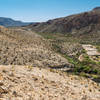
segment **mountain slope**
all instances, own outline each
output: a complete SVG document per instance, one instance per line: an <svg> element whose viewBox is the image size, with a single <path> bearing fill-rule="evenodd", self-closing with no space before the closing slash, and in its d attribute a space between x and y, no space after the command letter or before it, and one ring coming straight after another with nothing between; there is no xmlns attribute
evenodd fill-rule
<svg viewBox="0 0 100 100"><path fill-rule="evenodd" d="M0 17L0 25L7 27L12 26L25 26L31 24L29 23L22 22L20 21L16 21L10 18L8 18Z"/></svg>
<svg viewBox="0 0 100 100"><path fill-rule="evenodd" d="M64 64L67 68L69 65L68 61L64 58L62 57L58 54L52 51L51 47L48 41L47 41L40 36L30 31L27 31L20 28L14 29L15 28L11 29L7 28L1 26L0 29L0 65L10 65L8 64L13 65L11 64L16 65L28 65L44 67L63 66Z"/></svg>
<svg viewBox="0 0 100 100"><path fill-rule="evenodd" d="M47 22L42 23L38 23L34 25L31 24L29 27L33 29L33 30L37 32L48 33L61 33L66 34L64 33L79 34L92 33L96 33L100 32L100 9L98 6L96 9L95 7L92 11L78 14L66 17L56 19L47 21Z"/></svg>
<svg viewBox="0 0 100 100"><path fill-rule="evenodd" d="M39 23L32 25L32 24L24 28L29 28L34 31L36 32L48 40L52 45L53 50L58 53L60 54L67 59L70 63L74 64L74 70L69 71L72 72L73 72L79 75L81 75L85 74L86 77L93 77L91 78L98 80L96 81L100 81L100 56L97 54L96 53L100 51L100 7L96 7L98 8L94 8L92 11L78 14L62 18L51 20L48 21L43 23ZM83 49L83 44L84 44L91 47L91 46L95 47L95 52L94 49L89 48L90 51L93 51L89 53L91 53L95 55L91 57L88 54L88 51L84 48ZM96 75L96 79L93 75L92 74ZM52 34L55 33L57 34ZM80 59L81 57L81 61Z"/></svg>

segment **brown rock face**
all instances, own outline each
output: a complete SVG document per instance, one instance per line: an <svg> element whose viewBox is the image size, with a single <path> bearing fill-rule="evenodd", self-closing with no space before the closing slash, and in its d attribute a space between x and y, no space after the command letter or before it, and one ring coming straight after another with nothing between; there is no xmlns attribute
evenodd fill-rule
<svg viewBox="0 0 100 100"><path fill-rule="evenodd" d="M83 13L70 16L62 18L54 19L55 20L50 20L44 23L40 23L39 25L39 23L34 25L31 24L29 27L33 29L34 31L48 33L46 32L51 33L73 33L71 34L76 33L82 33L80 34L89 33L95 33L93 32L98 33L96 32L100 30L100 7L98 7L92 10L93 11Z"/></svg>

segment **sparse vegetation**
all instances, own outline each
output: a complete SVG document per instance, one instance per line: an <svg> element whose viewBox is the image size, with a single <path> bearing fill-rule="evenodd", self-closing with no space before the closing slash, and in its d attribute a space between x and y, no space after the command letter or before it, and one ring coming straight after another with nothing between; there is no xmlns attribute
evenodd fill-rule
<svg viewBox="0 0 100 100"><path fill-rule="evenodd" d="M96 46L96 47L98 51L99 53L100 51L100 46Z"/></svg>
<svg viewBox="0 0 100 100"><path fill-rule="evenodd" d="M81 62L76 59L75 59L71 57L66 56L66 57L70 63L74 64L74 66L75 66L73 71L78 74L82 73L86 74L84 73L91 74L98 74L99 76L100 72L100 68L98 64L90 59L89 58L86 54L84 57L86 58ZM94 66L95 66L95 67L94 68Z"/></svg>
<svg viewBox="0 0 100 100"><path fill-rule="evenodd" d="M100 66L99 62L96 62L90 59L88 55L87 56L86 52L81 46L82 40L85 44L86 43L85 39L81 40L79 39L81 38L76 38L70 35L71 36L65 35L61 35L61 36L56 34L55 36L53 35L55 34L47 34L51 36L52 35L52 37L55 37L55 38L51 38L50 41L52 45L53 50L60 54L67 59L70 63L74 65L74 69L71 70L71 73L77 74L82 76L82 75L86 77L92 77L92 75L95 75L99 77L100 71ZM81 54L83 54L84 59L81 63L78 59ZM44 37L44 35L41 34L43 33L38 33L43 36L43 37L47 39L49 38ZM88 41L91 41L89 39L88 39ZM86 42L88 43L90 42L88 42ZM95 41L94 42L95 44Z"/></svg>

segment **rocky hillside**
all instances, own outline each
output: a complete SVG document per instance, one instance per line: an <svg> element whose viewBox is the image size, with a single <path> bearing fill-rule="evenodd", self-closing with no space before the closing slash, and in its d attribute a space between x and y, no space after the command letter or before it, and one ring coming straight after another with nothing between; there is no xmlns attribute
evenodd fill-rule
<svg viewBox="0 0 100 100"><path fill-rule="evenodd" d="M68 68L67 69L73 65L69 64L67 60L59 54L54 52L52 48L51 42L45 39L41 36L33 32L28 29L26 30L23 28L6 28L2 26L0 26L0 100L100 100L100 84L88 79L78 76L69 74L69 73L57 69L66 68ZM73 47L73 44L72 47L69 43L70 47L69 48ZM78 44L75 45L78 46ZM53 67L53 69L50 68Z"/></svg>
<svg viewBox="0 0 100 100"><path fill-rule="evenodd" d="M58 53L64 57L71 63L74 65L74 70L69 71L72 73L73 72L79 75L82 75L88 77L93 77L91 78L98 80L100 83L100 54L99 56L100 50L100 7L96 7L98 8L95 8L91 11L78 14L66 17L56 19L47 21L47 22L42 23L38 23L33 25L32 24L26 27L25 28L36 32L40 35L47 39L52 45L53 50ZM92 48L87 48L89 49L89 53L88 52L84 47L83 44L87 46L94 47ZM92 57L90 57L90 55L88 54L92 54ZM97 75L95 78L94 75Z"/></svg>
<svg viewBox="0 0 100 100"><path fill-rule="evenodd" d="M82 77L80 77L73 75L69 75L59 72L60 71L54 72L48 69L41 69L37 67L34 67L32 68L28 66L0 66L0 100L100 100L100 88L99 84L98 84L94 82L89 79L86 79Z"/></svg>
<svg viewBox="0 0 100 100"><path fill-rule="evenodd" d="M25 26L31 24L29 23L18 21L16 21L10 18L0 17L0 25L7 27L11 26L15 27L13 26Z"/></svg>
<svg viewBox="0 0 100 100"><path fill-rule="evenodd" d="M100 7L96 7L98 8L95 8L91 11L78 14L66 17L56 19L47 21L47 22L42 23L38 23L34 25L32 24L28 26L30 28L37 32L48 33L65 33L63 34L69 33L77 35L78 34L83 34L92 33L90 34L94 33L97 34L95 33L100 33Z"/></svg>
<svg viewBox="0 0 100 100"><path fill-rule="evenodd" d="M43 38L40 36L28 30L29 31L24 30L20 28L14 29L15 28L11 29L10 29L0 26L0 65L28 65L44 67L63 66L63 65L68 67L69 65L68 61L64 58L62 57L58 54L52 51L51 47L48 41Z"/></svg>

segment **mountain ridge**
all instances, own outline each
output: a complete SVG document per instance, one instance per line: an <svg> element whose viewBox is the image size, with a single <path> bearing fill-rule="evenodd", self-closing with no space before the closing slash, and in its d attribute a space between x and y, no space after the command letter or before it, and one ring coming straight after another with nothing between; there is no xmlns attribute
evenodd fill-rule
<svg viewBox="0 0 100 100"><path fill-rule="evenodd" d="M55 20L50 20L46 22L33 24L29 25L28 28L30 28L34 31L44 33L62 33L64 34L69 33L74 34L76 33L81 34L88 33L92 33L96 32L100 30L100 10L97 9L100 9L98 6L97 8L95 8L92 10L91 11L82 13L69 16L61 18L53 19Z"/></svg>
<svg viewBox="0 0 100 100"><path fill-rule="evenodd" d="M0 25L7 27L12 27L21 26L25 26L31 24L33 22L24 22L15 20L11 18L4 17L0 17Z"/></svg>

